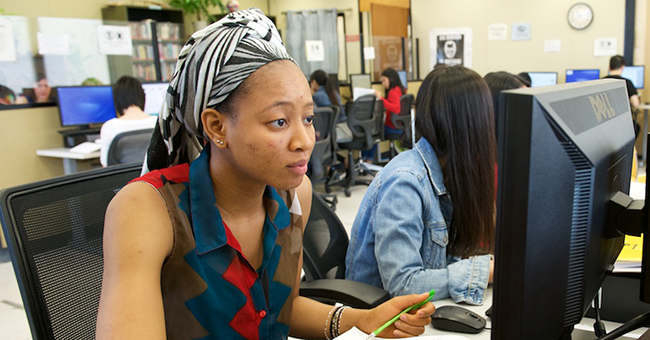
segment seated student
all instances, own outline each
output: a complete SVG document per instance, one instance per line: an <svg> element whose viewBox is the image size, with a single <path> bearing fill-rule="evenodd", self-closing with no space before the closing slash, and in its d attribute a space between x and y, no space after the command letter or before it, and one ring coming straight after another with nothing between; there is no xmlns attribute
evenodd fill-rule
<svg viewBox="0 0 650 340"><path fill-rule="evenodd" d="M381 83L385 90L384 96L378 91L374 91L378 99L382 100L385 111L385 117L384 133L397 134L401 132L392 124L391 115L393 113L399 114L401 109L400 99L406 92L406 90L401 82L399 75L393 68L387 68L382 72L380 77ZM377 149L377 144L370 150L366 150L362 152L362 157L366 160L372 159Z"/></svg>
<svg viewBox="0 0 650 340"><path fill-rule="evenodd" d="M122 76L113 86L113 96L117 117L106 121L102 126L100 132L100 142L101 146L100 155L100 162L104 167L107 166L107 160L108 150L114 138L119 134L123 132L153 128L157 120L157 116L151 116L143 112L145 101L145 95L140 81L133 77L127 76Z"/></svg>
<svg viewBox="0 0 650 340"><path fill-rule="evenodd" d="M484 78L491 92L494 111L495 132L498 132L498 118L497 120L499 109L499 94L505 90L516 89L524 87L527 87L521 77L504 71L497 72L491 72L485 75ZM494 135L498 137L497 134Z"/></svg>
<svg viewBox="0 0 650 340"><path fill-rule="evenodd" d="M56 95L56 91L53 91L49 84L47 79L44 74L38 74L37 81L34 85L33 89L29 89L24 91L23 95L29 103L41 103L54 102L57 100Z"/></svg>
<svg viewBox="0 0 650 340"><path fill-rule="evenodd" d="M341 101L340 95L336 90L334 86L331 82L326 72L322 70L315 70L310 77L310 87L312 95L312 98L316 107L332 106L334 102L341 109L337 120L336 133L337 142L347 142L352 140L353 135L347 124L347 119L344 108Z"/></svg>
<svg viewBox="0 0 650 340"><path fill-rule="evenodd" d="M303 73L287 53L272 22L258 8L228 14L217 22L193 34L182 50L145 162L144 175L121 189L108 207L104 232L104 273L97 325L97 339L286 339L288 335L303 338L330 338L355 326L369 334L405 308L424 300L429 294L413 295L395 298L371 310L328 306L298 295L302 260L302 235L309 217L312 193L309 180L304 176L314 143L313 104ZM408 315L379 335L383 337L405 337L423 333L435 308L428 303L414 313Z"/></svg>
<svg viewBox="0 0 650 340"><path fill-rule="evenodd" d="M486 83L476 72L459 65L437 67L424 79L417 95L416 133L420 138L413 149L403 152L389 162L374 178L363 199L353 225L346 260L346 279L363 282L386 289L393 297L432 288L436 291L434 299L452 298L457 302L482 305L485 289L492 280L494 263L489 251L493 249L494 229L494 183L495 145L491 96Z"/></svg>
<svg viewBox="0 0 650 340"><path fill-rule="evenodd" d="M16 97L15 98L15 93L9 88L3 85L0 85L0 105L10 105L14 104Z"/></svg>
<svg viewBox="0 0 650 340"><path fill-rule="evenodd" d="M519 78L520 82L521 82L527 87L531 87L532 83L532 80L527 72L522 72L517 75Z"/></svg>
<svg viewBox="0 0 650 340"><path fill-rule="evenodd" d="M633 111L637 110L640 102L637 89L632 82L628 79L622 77L621 75L625 67L625 58L619 55L616 55L610 58L609 69L609 74L603 78L616 79L621 79L625 80L629 99L631 110Z"/></svg>

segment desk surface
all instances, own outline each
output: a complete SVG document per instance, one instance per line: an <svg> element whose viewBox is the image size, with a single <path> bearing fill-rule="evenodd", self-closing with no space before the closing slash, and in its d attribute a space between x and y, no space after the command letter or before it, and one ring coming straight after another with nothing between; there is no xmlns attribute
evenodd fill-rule
<svg viewBox="0 0 650 340"><path fill-rule="evenodd" d="M100 157L100 151L97 151L89 153L80 153L70 152L70 148L55 148L49 149L36 150L36 154L40 156L59 158L74 159L80 160L91 159Z"/></svg>
<svg viewBox="0 0 650 340"><path fill-rule="evenodd" d="M475 306L464 304L455 304L451 298L433 302L436 307L447 305L459 305L485 317L485 312L492 304L492 288L490 287L486 292L483 306ZM579 324L575 326L575 329L572 334L572 340L584 340L588 339L592 340L596 338L594 334L593 327L595 320L590 318L583 318ZM456 335L461 335L471 340L489 340L491 336L491 331L486 329L478 334L468 334L452 333ZM625 335L622 339L638 339L649 328L641 328ZM426 328L424 335L449 335L451 333L438 330L429 325ZM619 323L604 321L607 331L610 332L622 324ZM491 319L486 317L487 324L486 327L491 329Z"/></svg>

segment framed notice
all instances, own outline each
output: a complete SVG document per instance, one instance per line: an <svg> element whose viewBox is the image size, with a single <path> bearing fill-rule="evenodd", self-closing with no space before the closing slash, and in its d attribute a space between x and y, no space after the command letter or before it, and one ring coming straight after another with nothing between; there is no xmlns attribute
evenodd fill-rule
<svg viewBox="0 0 650 340"><path fill-rule="evenodd" d="M445 28L443 29L433 29L430 33L430 66L432 70L437 64L454 65L462 65L466 67L472 67L472 28Z"/></svg>

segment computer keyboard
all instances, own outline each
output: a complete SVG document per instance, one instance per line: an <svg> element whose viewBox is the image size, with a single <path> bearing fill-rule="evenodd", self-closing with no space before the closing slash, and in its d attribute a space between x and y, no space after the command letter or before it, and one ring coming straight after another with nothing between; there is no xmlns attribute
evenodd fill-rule
<svg viewBox="0 0 650 340"><path fill-rule="evenodd" d="M86 154L98 151L101 149L101 145L97 143L91 142L84 142L82 143L77 145L73 147L68 151L72 152Z"/></svg>

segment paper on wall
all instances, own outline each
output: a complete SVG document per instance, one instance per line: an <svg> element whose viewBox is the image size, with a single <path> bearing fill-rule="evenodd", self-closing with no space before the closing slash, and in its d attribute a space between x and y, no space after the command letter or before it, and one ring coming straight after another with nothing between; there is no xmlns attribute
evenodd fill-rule
<svg viewBox="0 0 650 340"><path fill-rule="evenodd" d="M70 55L69 46L69 35L53 34L48 34L39 32L37 33L38 49L39 53L43 55Z"/></svg>
<svg viewBox="0 0 650 340"><path fill-rule="evenodd" d="M16 55L15 43L14 39L13 28L11 21L9 19L0 17L0 61L8 61L15 62L17 58Z"/></svg>
<svg viewBox="0 0 650 340"><path fill-rule="evenodd" d="M325 59L324 45L322 40L305 40L306 53L306 57L308 62L324 61Z"/></svg>
<svg viewBox="0 0 650 340"><path fill-rule="evenodd" d="M512 26L512 31L511 40L516 41L520 41L531 40L532 34L532 30L531 23L513 23Z"/></svg>
<svg viewBox="0 0 650 340"><path fill-rule="evenodd" d="M594 41L594 56L611 56L616 55L617 43L617 38L596 38Z"/></svg>
<svg viewBox="0 0 650 340"><path fill-rule="evenodd" d="M508 28L507 24L499 23L493 23L495 24L490 24L488 27L488 40L507 40L507 34Z"/></svg>
<svg viewBox="0 0 650 340"><path fill-rule="evenodd" d="M544 52L548 53L555 52L561 52L561 40L559 39L556 39L552 40L544 40Z"/></svg>
<svg viewBox="0 0 650 340"><path fill-rule="evenodd" d="M100 54L109 55L132 55L133 47L132 48L131 32L129 26L121 26L101 25L97 27L97 37Z"/></svg>
<svg viewBox="0 0 650 340"><path fill-rule="evenodd" d="M375 48L372 46L368 46L370 47L365 47L363 48L364 56L364 60L374 60L375 58Z"/></svg>

